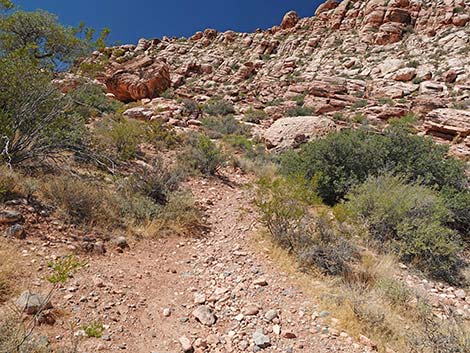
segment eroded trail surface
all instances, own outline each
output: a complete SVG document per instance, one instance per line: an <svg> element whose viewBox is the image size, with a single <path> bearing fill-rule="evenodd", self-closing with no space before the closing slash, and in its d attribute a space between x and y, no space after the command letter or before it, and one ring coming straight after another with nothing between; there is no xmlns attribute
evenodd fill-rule
<svg viewBox="0 0 470 353"><path fill-rule="evenodd" d="M204 208L211 231L204 237L187 239L179 238L138 241L128 252L90 259L90 267L80 272L74 280L77 290L68 302L74 315L88 321L95 319L110 326L103 338L87 340L81 346L88 351L116 352L121 351L174 353L183 351L182 344L189 343L196 352L309 352L364 352L345 333L328 326L328 313L319 310L293 281L263 254L255 240L259 226L251 205L250 191L242 186L248 181L241 177L233 177L231 186L219 180L196 180L190 184L197 202ZM196 308L200 314L198 322L194 315Z"/></svg>

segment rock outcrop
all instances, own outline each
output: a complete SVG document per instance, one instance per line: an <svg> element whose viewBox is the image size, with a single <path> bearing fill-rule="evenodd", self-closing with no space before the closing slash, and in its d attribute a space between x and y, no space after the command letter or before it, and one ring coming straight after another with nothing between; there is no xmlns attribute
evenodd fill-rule
<svg viewBox="0 0 470 353"><path fill-rule="evenodd" d="M168 64L163 59L154 59L148 56L140 56L127 62L111 67L107 73L104 82L109 92L113 94L119 100L125 102L135 101L146 98L154 98L166 90L171 86L170 69Z"/></svg>

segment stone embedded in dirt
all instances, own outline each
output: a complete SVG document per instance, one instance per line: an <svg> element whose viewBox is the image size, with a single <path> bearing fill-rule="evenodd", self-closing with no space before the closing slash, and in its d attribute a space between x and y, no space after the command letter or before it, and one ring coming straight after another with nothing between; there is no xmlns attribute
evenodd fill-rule
<svg viewBox="0 0 470 353"><path fill-rule="evenodd" d="M195 293L194 296L194 303L197 304L204 304L206 301L206 296L203 294L199 293Z"/></svg>
<svg viewBox="0 0 470 353"><path fill-rule="evenodd" d="M217 320L217 318L213 312L208 306L202 305L193 311L193 316L202 324L207 326L211 326L215 324Z"/></svg>
<svg viewBox="0 0 470 353"><path fill-rule="evenodd" d="M26 233L23 226L19 224L15 224L11 226L5 231L5 236L8 238L25 239L26 237Z"/></svg>
<svg viewBox="0 0 470 353"><path fill-rule="evenodd" d="M276 310L272 309L272 310L267 311L264 316L266 320L270 322L274 320L274 319L278 317L278 312Z"/></svg>
<svg viewBox="0 0 470 353"><path fill-rule="evenodd" d="M120 237L115 238L113 242L115 243L117 247L124 250L125 249L129 248L129 245L126 238L122 236L118 236Z"/></svg>
<svg viewBox="0 0 470 353"><path fill-rule="evenodd" d="M152 109L147 108L143 107L135 107L127 110L123 113L123 115L129 118L141 120L149 120L155 115L155 111Z"/></svg>
<svg viewBox="0 0 470 353"><path fill-rule="evenodd" d="M466 110L450 109L437 109L432 111L427 115L423 126L427 134L436 136L452 142L456 137L460 137L464 138L470 135L470 112Z"/></svg>
<svg viewBox="0 0 470 353"><path fill-rule="evenodd" d="M34 315L44 310L52 309L52 305L51 302L39 294L32 293L28 291L24 291L20 296L17 301L17 306L24 312L29 315Z"/></svg>
<svg viewBox="0 0 470 353"><path fill-rule="evenodd" d="M167 308L166 307L163 311L163 316L166 317L170 317L171 315L171 309Z"/></svg>
<svg viewBox="0 0 470 353"><path fill-rule="evenodd" d="M274 325L273 328L273 333L279 336L281 333L281 329L280 325Z"/></svg>
<svg viewBox="0 0 470 353"><path fill-rule="evenodd" d="M466 298L466 294L465 290L461 289L454 291L455 296L460 299L464 299Z"/></svg>
<svg viewBox="0 0 470 353"><path fill-rule="evenodd" d="M179 341L181 345L183 352L187 353L191 353L195 351L191 342L186 336L183 336L179 338Z"/></svg>
<svg viewBox="0 0 470 353"><path fill-rule="evenodd" d="M288 332L284 332L282 336L287 339L294 339L298 337L292 332L286 331Z"/></svg>
<svg viewBox="0 0 470 353"><path fill-rule="evenodd" d="M21 213L15 210L5 209L1 210L0 211L0 224L10 224L19 222L23 221L23 217Z"/></svg>
<svg viewBox="0 0 470 353"><path fill-rule="evenodd" d="M248 305L242 309L242 314L245 316L254 316L258 314L259 313L259 309L257 305Z"/></svg>
<svg viewBox="0 0 470 353"><path fill-rule="evenodd" d="M253 337L253 339L256 346L262 349L267 348L270 346L271 346L271 342L270 338L266 335L264 334L262 329L258 329L254 332Z"/></svg>
<svg viewBox="0 0 470 353"><path fill-rule="evenodd" d="M254 285L261 286L267 286L268 284L267 280L266 279L261 277L262 278L255 279L253 282Z"/></svg>

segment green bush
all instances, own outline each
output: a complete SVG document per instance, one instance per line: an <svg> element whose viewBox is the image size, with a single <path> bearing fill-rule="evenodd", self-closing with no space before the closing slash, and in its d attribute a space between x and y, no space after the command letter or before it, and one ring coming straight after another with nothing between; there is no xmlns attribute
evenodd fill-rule
<svg viewBox="0 0 470 353"><path fill-rule="evenodd" d="M119 159L126 160L132 159L136 157L138 153L138 145L145 141L145 137L146 133L141 122L131 119L124 118L119 116L117 117L112 117L101 120L96 126L94 136L96 144L97 145L102 147L110 152Z"/></svg>
<svg viewBox="0 0 470 353"><path fill-rule="evenodd" d="M365 183L354 188L347 196L346 207L359 223L367 226L370 237L383 249L385 243L391 249L397 252L403 261L414 264L418 268L436 278L452 282L459 280L459 267L461 263L459 256L460 248L456 232L445 226L451 218L451 212L446 208L443 200L435 191L417 183L407 184L405 179L397 176L384 175L376 177L370 177Z"/></svg>
<svg viewBox="0 0 470 353"><path fill-rule="evenodd" d="M198 171L206 175L215 175L225 162L225 159L221 151L217 146L209 137L202 135L190 135L188 138L188 144L180 158L181 163L190 169Z"/></svg>
<svg viewBox="0 0 470 353"><path fill-rule="evenodd" d="M94 117L109 113L114 113L122 108L123 104L116 100L108 98L105 94L105 92L102 87L97 85L88 83L80 86L68 93L71 98L76 105L75 111L81 116L85 118Z"/></svg>
<svg viewBox="0 0 470 353"><path fill-rule="evenodd" d="M267 119L268 116L267 115L263 110L257 110L250 108L245 114L243 120L247 122L258 124L262 121Z"/></svg>
<svg viewBox="0 0 470 353"><path fill-rule="evenodd" d="M11 164L38 163L56 157L65 150L72 150L77 146L81 145L85 129L84 121L73 110L73 105L69 97L63 96L51 82L52 78L51 74L37 66L35 61L16 55L0 58L0 159Z"/></svg>
<svg viewBox="0 0 470 353"><path fill-rule="evenodd" d="M217 97L213 98L212 98L204 104L203 108L204 112L210 115L215 116L221 115L223 116L231 114L234 114L235 112L234 106L229 102L223 99Z"/></svg>
<svg viewBox="0 0 470 353"><path fill-rule="evenodd" d="M297 107L290 108L286 111L285 115L288 117L307 116L311 116L313 113L313 109L308 107L300 106L295 106Z"/></svg>
<svg viewBox="0 0 470 353"><path fill-rule="evenodd" d="M203 126L206 130L207 134L210 138L221 138L226 135L246 135L250 133L250 128L244 124L235 119L232 115L227 115L229 116L215 117L213 116L204 118L202 121Z"/></svg>
<svg viewBox="0 0 470 353"><path fill-rule="evenodd" d="M465 174L465 164L453 158L447 156L447 147L435 144L431 139L415 135L400 124L390 126L383 134L379 134L364 130L346 130L328 135L326 138L313 141L303 146L299 152L288 152L281 157L281 171L287 175L302 175L307 179L318 176L317 192L327 204L332 205L341 200L352 187L363 182L371 175L377 175L385 171L391 171L406 176L410 182L419 180L424 185L440 188L449 187L459 190L463 190L469 181Z"/></svg>

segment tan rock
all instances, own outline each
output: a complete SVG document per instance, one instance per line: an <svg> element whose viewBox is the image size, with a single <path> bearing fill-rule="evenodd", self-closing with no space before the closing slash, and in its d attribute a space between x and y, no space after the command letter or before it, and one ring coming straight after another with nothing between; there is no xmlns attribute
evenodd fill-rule
<svg viewBox="0 0 470 353"><path fill-rule="evenodd" d="M277 150L283 150L288 148L297 147L301 144L307 142L312 139L323 136L331 132L336 130L336 126L334 122L327 118L312 116L306 116L302 117L292 117L282 118L278 120L265 132L263 136L268 148L274 148Z"/></svg>

